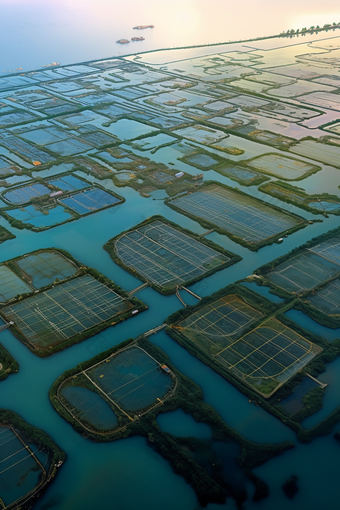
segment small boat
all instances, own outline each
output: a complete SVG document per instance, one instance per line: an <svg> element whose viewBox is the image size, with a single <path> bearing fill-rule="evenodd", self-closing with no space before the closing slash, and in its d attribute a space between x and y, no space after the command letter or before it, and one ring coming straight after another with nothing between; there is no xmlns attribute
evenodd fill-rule
<svg viewBox="0 0 340 510"><path fill-rule="evenodd" d="M120 39L115 42L121 44L126 44L130 42L129 40L125 39Z"/></svg>
<svg viewBox="0 0 340 510"><path fill-rule="evenodd" d="M134 26L133 29L140 30L146 29L149 28L154 28L154 25L137 25L139 26Z"/></svg>
<svg viewBox="0 0 340 510"><path fill-rule="evenodd" d="M132 37L132 38L131 40L135 42L136 41L142 41L146 39L143 37Z"/></svg>

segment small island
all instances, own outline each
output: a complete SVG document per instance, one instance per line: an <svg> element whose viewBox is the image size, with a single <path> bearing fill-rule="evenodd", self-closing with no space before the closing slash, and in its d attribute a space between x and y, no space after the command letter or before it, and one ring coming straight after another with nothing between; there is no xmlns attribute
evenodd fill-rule
<svg viewBox="0 0 340 510"><path fill-rule="evenodd" d="M18 363L15 359L1 343L0 346L0 381L7 378L10 373L13 373L18 372L19 368L19 364Z"/></svg>
<svg viewBox="0 0 340 510"><path fill-rule="evenodd" d="M5 227L1 226L0 227L0 244L10 239L13 239L17 236L13 235L9 230L8 231Z"/></svg>
<svg viewBox="0 0 340 510"><path fill-rule="evenodd" d="M282 488L284 492L289 499L293 499L299 490L297 483L298 478L296 475L292 475L283 485Z"/></svg>

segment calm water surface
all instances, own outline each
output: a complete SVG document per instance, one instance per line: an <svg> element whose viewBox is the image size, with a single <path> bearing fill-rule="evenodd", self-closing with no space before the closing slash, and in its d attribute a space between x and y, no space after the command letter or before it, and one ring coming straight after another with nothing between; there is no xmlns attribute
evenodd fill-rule
<svg viewBox="0 0 340 510"><path fill-rule="evenodd" d="M114 500L121 509L137 506L143 510L158 509L161 497L163 508L197 509L197 500L192 490L181 478L174 474L166 461L153 452L140 437L104 445L95 444L80 437L53 409L49 402L47 392L54 380L65 370L109 347L115 345L129 337L133 337L161 323L171 313L181 306L176 296L161 296L151 289L146 289L138 295L150 307L147 311L47 359L38 359L8 331L1 333L1 341L20 362L20 372L1 383L0 396L1 406L18 412L29 422L46 430L69 456L55 482L36 505L37 509L93 509L98 500L107 505ZM141 282L115 264L101 247L108 239L154 214L161 214L195 232L203 232L203 227L166 207L162 201L141 198L134 190L124 188L118 190L126 199L125 204L41 233L32 233L28 231L15 231L18 237L1 245L1 261L40 248L52 246L68 250L78 260L98 269L127 290L137 287ZM259 407L249 403L247 398L226 381L179 346L162 331L149 339L164 350L178 369L190 377L203 388L205 401L213 405L227 423L247 438L262 443L296 439L294 433ZM294 471L301 479L301 490L291 508L303 508L299 502L315 504L315 493L307 490L308 481L317 479L335 498L338 486L334 483L339 445L330 437L315 440L310 446L301 445L256 470L273 488L271 497L256 506L261 509L285 508L280 486ZM205 296L236 280L251 274L254 269L309 239L337 225L338 219L330 218L323 223L313 225L289 237L283 244L267 247L253 254L223 236L211 233L210 238L244 257L241 262L192 286L193 291ZM340 383L335 364L331 364L329 370L332 377L332 392L322 412L327 413L340 403L338 399ZM327 460L321 473L315 471L310 459L314 455ZM245 508L253 508L253 504L249 501ZM9 226L5 220L1 218L0 223Z"/></svg>
<svg viewBox="0 0 340 510"><path fill-rule="evenodd" d="M0 57L0 72L9 72L21 67L25 70L36 69L55 61L65 64L159 49L225 42L276 34L288 29L314 25L336 22L340 22L340 9L337 0L328 0L327 4L321 4L315 0L288 0L283 4L266 0L242 0L238 3L231 3L225 0L174 0L170 2L155 0L132 0L125 2L114 0L0 0L1 20L0 43L9 50L3 51ZM115 41L122 38L130 39L137 34L131 27L141 24L153 24L156 28L143 31L144 41L121 45ZM297 41L306 41L308 37L300 37Z"/></svg>
<svg viewBox="0 0 340 510"><path fill-rule="evenodd" d="M54 482L34 507L38 510L92 510L96 508L106 508L151 510L162 509L194 510L199 507L195 494L182 478L174 474L168 463L150 449L144 439L137 437L107 444L95 444L83 438L53 410L48 398L48 390L55 379L64 371L106 349L162 323L169 314L179 309L181 305L175 296L164 297L149 288L137 295L150 307L147 311L47 359L38 359L8 331L1 333L0 340L21 364L19 373L11 376L0 384L0 406L16 411L26 420L48 432L67 454L68 459ZM165 8L163 2L132 0L128 5L109 0L55 1L0 0L2 29L0 35L3 48L10 46L11 52L2 52L0 70L8 71L20 66L30 70L58 59L62 64L115 55L132 50L116 46L115 39L133 36L132 25L143 23L155 23L154 31L145 32L146 39L136 51L188 44L198 44L273 33L292 27L340 21L339 4L329 0L328 6L304 0L297 5L290 0L283 6L262 1L256 3L244 0L236 8L235 17L215 16L227 6L222 0L214 0L208 4L200 0L175 0ZM162 331L149 339L167 353L174 365L202 387L205 401L213 406L228 424L248 439L262 443L292 440L297 444L294 449L256 469L256 473L270 485L271 497L255 505L248 499L245 509L274 510L298 509L303 510L332 510L338 498L338 464L340 445L330 435L307 445L297 443L293 432L262 409L253 405L234 387L179 346ZM124 204L41 233L12 230L18 237L0 246L0 262L40 248L56 247L67 250L80 262L96 268L127 290L137 287L141 282L112 262L102 246L109 239L155 214L160 214L194 232L201 233L205 230L197 223L166 207L161 200L145 199L129 187L115 191L127 198ZM275 244L253 253L217 233L210 234L209 239L242 256L241 262L193 285L192 290L202 296L207 296L234 281L248 276L257 268L312 238L339 225L339 218L331 217L293 234L280 245ZM325 396L323 409L303 422L305 427L313 426L340 404L340 361L334 361L320 379L329 383ZM306 191L313 192L321 183L334 193L338 193L338 171L326 170L326 174L320 172L306 179ZM293 501L287 501L280 486L293 474L298 475L300 491ZM245 158L265 152L264 146L244 140ZM160 149L153 157L155 161L169 163L175 148ZM206 172L206 179L212 177L234 187L234 181L212 172ZM235 508L230 500L225 506L209 505L208 510ZM315 326L295 314L293 318L309 329ZM285 203L286 210L316 218ZM194 174L196 170L183 163L177 167ZM266 202L283 206L282 202L265 195ZM247 193L263 198L256 188L246 188ZM0 224L9 227L8 222L1 217ZM197 430L191 421L187 430ZM303 19L307 4L309 15ZM19 164L28 165L17 158Z"/></svg>

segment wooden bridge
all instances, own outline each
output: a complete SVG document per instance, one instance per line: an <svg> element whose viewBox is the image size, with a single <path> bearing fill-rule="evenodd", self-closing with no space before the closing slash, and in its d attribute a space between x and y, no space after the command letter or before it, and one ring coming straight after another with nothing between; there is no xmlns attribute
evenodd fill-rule
<svg viewBox="0 0 340 510"><path fill-rule="evenodd" d="M322 389L326 388L328 385L327 383L323 383L309 374L308 373L305 375L311 379L318 384L319 384Z"/></svg>
<svg viewBox="0 0 340 510"><path fill-rule="evenodd" d="M13 322L8 322L10 323L5 323L4 325L0 326L0 332L1 332L8 328L14 324Z"/></svg>
<svg viewBox="0 0 340 510"><path fill-rule="evenodd" d="M181 303L182 303L185 308L187 305L182 298L179 292L179 288L177 285L176 290L176 295Z"/></svg>
<svg viewBox="0 0 340 510"><path fill-rule="evenodd" d="M128 292L129 297L130 297L141 291L149 286L150 284L149 282L145 282L145 283L132 290Z"/></svg>
<svg viewBox="0 0 340 510"><path fill-rule="evenodd" d="M176 289L176 295L179 300L183 305L184 307L188 306L184 301L179 292L180 288L181 289L187 292L194 297L199 300L201 300L200 296L199 296L190 290L183 286L177 286Z"/></svg>
<svg viewBox="0 0 340 510"><path fill-rule="evenodd" d="M179 288L184 290L190 294L194 297L199 300L201 300L201 297L196 294L190 290L183 286L179 287Z"/></svg>
<svg viewBox="0 0 340 510"><path fill-rule="evenodd" d="M161 324L161 325L154 328L150 330L145 333L144 334L145 337L147 337L153 334L155 334L159 331L167 327L167 324Z"/></svg>
<svg viewBox="0 0 340 510"><path fill-rule="evenodd" d="M212 230L209 230L199 235L202 237L203 237L213 232L214 232L215 229L210 229Z"/></svg>

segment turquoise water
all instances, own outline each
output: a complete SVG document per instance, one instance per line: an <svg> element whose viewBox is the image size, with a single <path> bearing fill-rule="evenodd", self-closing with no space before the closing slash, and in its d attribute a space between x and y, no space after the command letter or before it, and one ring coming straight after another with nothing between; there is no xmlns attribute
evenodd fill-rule
<svg viewBox="0 0 340 510"><path fill-rule="evenodd" d="M4 303L17 295L31 292L30 287L23 281L12 271L5 265L0 265L0 302Z"/></svg>
<svg viewBox="0 0 340 510"><path fill-rule="evenodd" d="M106 151L103 151L95 154L98 156L99 156L112 163L131 163L131 158L125 157L121 158L117 158L113 156L113 155Z"/></svg>
<svg viewBox="0 0 340 510"><path fill-rule="evenodd" d="M32 284L36 290L53 283L57 278L60 280L64 279L76 273L77 269L75 265L61 255L55 252L44 252L37 254L33 254L18 260L16 262L20 269L32 278Z"/></svg>
<svg viewBox="0 0 340 510"><path fill-rule="evenodd" d="M37 177L37 176L42 178L47 177L49 177L70 171L75 166L72 164L67 164L63 163L59 165L55 165L51 166L48 170L44 170L39 172L33 172L32 175L33 177Z"/></svg>
<svg viewBox="0 0 340 510"><path fill-rule="evenodd" d="M29 201L33 198L50 194L50 190L45 186L39 183L33 183L29 185L21 188L17 188L11 191L9 191L3 194L3 198L8 201L11 205L13 204L18 205L23 204Z"/></svg>
<svg viewBox="0 0 340 510"><path fill-rule="evenodd" d="M87 187L87 183L72 175L66 175L65 177L61 177L56 179L49 180L48 183L51 184L56 187L63 191L70 191L82 189Z"/></svg>
<svg viewBox="0 0 340 510"><path fill-rule="evenodd" d="M144 135L158 130L149 126L133 120L123 119L111 124L107 129L107 131L116 136L122 141L129 140L133 139L141 135Z"/></svg>
<svg viewBox="0 0 340 510"><path fill-rule="evenodd" d="M280 402L280 404L288 413L293 414L300 410L304 407L302 399L311 389L318 387L317 383L312 380L312 379L305 377L300 384L295 387L293 393L288 397Z"/></svg>
<svg viewBox="0 0 340 510"><path fill-rule="evenodd" d="M175 295L164 297L148 287L138 295L150 308L146 311L83 342L45 359L37 358L7 330L1 333L0 340L21 364L19 373L1 382L0 405L16 411L32 424L42 428L66 451L68 458L55 481L34 507L40 510L52 505L59 510L79 508L92 510L100 500L101 504L109 506L114 498L124 510L137 506L142 510L157 510L161 501L164 509L195 510L198 504L192 489L179 477L175 475L167 462L151 450L144 439L133 438L106 445L92 443L82 437L54 411L49 402L47 392L54 381L63 371L130 337L134 337L163 322L168 315L182 306ZM111 208L47 231L36 233L11 229L18 237L1 245L0 258L4 260L41 248L54 247L65 249L80 262L96 268L127 290L138 287L142 282L115 264L101 247L107 240L154 214L159 214L197 233L205 231L200 225L165 206L162 201L143 198L131 188L120 188L119 192L127 201L118 208ZM162 331L149 339L164 350L178 369L198 383L203 389L205 401L213 405L227 423L249 439L264 443L295 439L295 434L280 422L260 408L249 403L247 398L234 387L179 346ZM292 473L292 465L304 484L318 480L328 490L331 497L336 497L335 469L338 457L336 453L338 446L330 436L316 441L307 447L302 445L256 470L273 488L271 498L256 505L258 509L286 508L279 487ZM253 253L214 232L207 237L244 257L242 261L195 284L190 288L200 296L208 295L234 281L248 276L258 267L311 238L337 225L338 220L330 218L321 224L315 224L291 236L281 245L273 245ZM310 454L328 461L324 471L317 474L311 467ZM292 508L300 508L295 501L309 502L309 491L305 488L292 504ZM334 395L334 403L325 404L326 412L337 403ZM334 392L340 388L340 383L335 377ZM321 504L321 496L316 497L313 484L312 494ZM1 217L0 223L8 227L8 222ZM245 508L253 508L249 500Z"/></svg>
<svg viewBox="0 0 340 510"><path fill-rule="evenodd" d="M16 184L30 180L30 177L24 175L18 176L20 175L14 175L16 176L9 177L5 179L6 184L8 185L12 185Z"/></svg>
<svg viewBox="0 0 340 510"><path fill-rule="evenodd" d="M97 188L92 188L82 192L74 194L66 198L60 200L61 202L81 215L87 214L108 206L118 203L120 199L112 195L101 189Z"/></svg>
<svg viewBox="0 0 340 510"><path fill-rule="evenodd" d="M78 433L53 410L48 398L48 389L60 374L106 349L162 323L168 315L182 307L176 296L162 296L148 287L138 295L148 306L148 310L83 342L45 359L37 358L7 330L0 333L0 340L20 363L20 372L0 383L0 405L18 412L24 419L46 431L67 453L68 459L54 482L34 507L40 510L53 508L57 510L107 508L153 510L197 510L198 504L194 491L173 471L167 461L153 451L145 439L137 437L106 444L99 444L88 441ZM149 339L165 351L174 365L201 386L205 401L213 406L228 424L248 439L261 443L291 440L297 445L294 449L258 468L254 471L269 484L272 493L268 499L256 504L249 499L244 509L273 510L297 509L302 510L332 510L338 499L338 462L340 445L330 436L316 440L310 445L298 444L292 431L261 408L249 403L248 398L229 383L178 345L162 331ZM140 285L141 281L115 264L101 247L106 241L156 213L197 233L206 230L197 223L165 206L162 201L142 198L135 190L116 188L108 180L101 183L124 197L127 203L43 232L35 233L10 227L6 220L0 216L0 224L10 228L18 237L1 245L0 261L38 249L53 247L66 249L82 263L94 267L128 291ZM249 276L255 269L320 234L339 225L339 218L325 218L322 223L312 225L290 236L282 244L265 247L255 254L217 233L208 234L208 239L242 256L242 261L199 282L190 288L200 296L206 296L237 280ZM305 421L303 427L313 426L340 404L340 359L328 365L320 380L328 382L323 409ZM138 141L144 155L160 162L170 162L192 174L197 173L195 169L175 159L183 154L175 145L152 152L159 144L174 142L174 138L163 134ZM226 477L233 477L233 483L245 483L236 468L237 445L214 444L225 461ZM203 428L177 411L170 417L163 416L172 430L179 424L180 433L202 434ZM144 124L127 122L111 124L112 131L127 140L144 132ZM293 474L299 475L300 492L292 502L285 499L280 486ZM262 145L230 136L230 145L241 145L246 151L241 160L265 151ZM325 181L320 172L309 179L307 186L318 188ZM335 189L338 183L338 170L327 174L327 187ZM209 170L205 176L235 186L228 178ZM250 284L257 293L277 302L268 289ZM71 165L59 165L48 171L49 175L68 171ZM235 507L231 501L222 506L209 505L208 510ZM6 154L24 166L30 166L1 148L1 154ZM316 327L314 321L300 318L313 332ZM249 188L247 193L264 198L256 188ZM266 197L270 204L282 206L281 201ZM166 195L159 189L152 196L158 199ZM72 59L74 54L68 46L65 58ZM301 213L296 207L284 205L289 211ZM183 292L185 302L196 302ZM251 496L251 484L246 483ZM174 25L181 21L177 15ZM42 55L52 56L50 50ZM44 176L44 171L33 174ZM230 160L239 160L231 155Z"/></svg>
<svg viewBox="0 0 340 510"><path fill-rule="evenodd" d="M241 286L242 285L250 289L260 295L265 297L271 301L275 303L281 303L285 300L281 298L270 292L270 288L264 286L258 285L254 282L241 282Z"/></svg>
<svg viewBox="0 0 340 510"><path fill-rule="evenodd" d="M196 422L192 416L186 413L182 409L178 409L175 411L158 415L157 420L156 418L158 424L163 431L178 437L194 437L200 439L211 439L212 433L211 428L206 424Z"/></svg>
<svg viewBox="0 0 340 510"><path fill-rule="evenodd" d="M12 209L7 212L9 216L22 222L22 223L31 225L40 228L47 228L64 222L73 217L72 215L66 211L63 207L59 205L52 207L48 210L48 214L43 213L38 209L31 205L17 209Z"/></svg>
<svg viewBox="0 0 340 510"><path fill-rule="evenodd" d="M297 310L292 309L285 313L287 317L311 332L320 336L329 341L333 341L337 338L340 338L340 328L334 329L328 328L318 323L312 319L302 312Z"/></svg>

